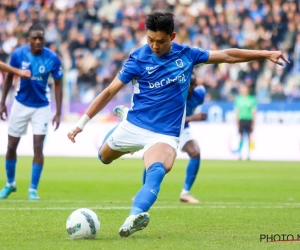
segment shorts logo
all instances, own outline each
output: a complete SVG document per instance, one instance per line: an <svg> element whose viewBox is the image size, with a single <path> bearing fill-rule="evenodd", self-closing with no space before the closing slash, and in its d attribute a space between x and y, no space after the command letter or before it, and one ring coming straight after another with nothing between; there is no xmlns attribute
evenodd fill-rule
<svg viewBox="0 0 300 250"><path fill-rule="evenodd" d="M46 72L45 71L45 66L41 65L39 68L39 72L42 73Z"/></svg>
<svg viewBox="0 0 300 250"><path fill-rule="evenodd" d="M177 59L175 62L178 67L182 68L184 64L183 63L182 59Z"/></svg>

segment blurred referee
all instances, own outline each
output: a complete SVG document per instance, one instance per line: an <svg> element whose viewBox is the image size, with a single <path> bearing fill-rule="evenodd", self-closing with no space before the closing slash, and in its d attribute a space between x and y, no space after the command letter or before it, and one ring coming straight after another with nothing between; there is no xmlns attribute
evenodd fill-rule
<svg viewBox="0 0 300 250"><path fill-rule="evenodd" d="M244 142L244 138L247 137L248 139L248 161L250 158L250 150L252 146L252 142L251 137L253 131L255 119L256 109L256 100L254 96L249 94L249 89L246 85L242 85L239 90L239 94L236 98L234 102L234 106L236 114L238 128L240 135L240 140L239 147L237 151L239 154L239 159L243 158L241 153Z"/></svg>

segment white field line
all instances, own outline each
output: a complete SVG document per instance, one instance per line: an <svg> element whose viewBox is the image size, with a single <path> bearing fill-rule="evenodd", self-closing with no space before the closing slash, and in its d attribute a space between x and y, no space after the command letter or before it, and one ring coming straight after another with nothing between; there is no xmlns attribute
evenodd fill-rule
<svg viewBox="0 0 300 250"><path fill-rule="evenodd" d="M299 206L281 206L277 205L271 206L246 206L248 205L240 206L235 206L237 205L231 206L220 205L208 206L202 206L196 205L198 206L154 206L150 209L152 210L159 209L280 209L295 208L299 208ZM16 208L8 207L6 208L0 207L0 211L14 211L35 210L39 211L52 210L75 210L79 208L77 207L37 207L39 208L33 207L22 207ZM132 208L129 206L110 206L104 207L94 206L92 207L88 207L89 209L96 210L129 210Z"/></svg>
<svg viewBox="0 0 300 250"><path fill-rule="evenodd" d="M6 200L0 200L0 204L3 203L30 203L28 204L37 203L44 203L42 204L49 203L92 203L97 204L110 203L129 203L133 202L129 199L127 201L125 200L41 200L34 202L27 200L29 199L25 199L15 200L10 199ZM300 202L250 202L252 201L246 202L234 202L220 201L216 201L214 202L202 202L198 205L206 205L235 206L233 205L240 206L292 206L300 206ZM178 201L156 201L155 204L168 204L172 205L183 204Z"/></svg>

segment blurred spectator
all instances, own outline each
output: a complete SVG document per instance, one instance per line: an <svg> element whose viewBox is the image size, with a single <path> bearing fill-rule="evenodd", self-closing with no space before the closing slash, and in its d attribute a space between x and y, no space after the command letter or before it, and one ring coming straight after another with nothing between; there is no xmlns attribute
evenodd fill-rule
<svg viewBox="0 0 300 250"><path fill-rule="evenodd" d="M176 42L202 47L207 50L234 48L274 50L283 50L292 63L284 67L277 67L265 60L236 65L205 65L195 69L197 75L202 77L207 90L207 99L233 101L240 85L245 84L250 87L251 93L256 95L258 102L277 100L300 101L300 4L293 0L192 0L52 0L26 0L20 1L0 0L0 60L8 62L12 52L16 47L26 43L25 35L32 22L39 21L44 24L46 32L46 44L60 55L64 64L69 101L89 102L108 85L118 71L129 54L136 48L146 43L144 19L149 12L170 10L176 15ZM128 97L133 89L128 85L122 91L124 100L128 101ZM2 87L0 78L0 92Z"/></svg>

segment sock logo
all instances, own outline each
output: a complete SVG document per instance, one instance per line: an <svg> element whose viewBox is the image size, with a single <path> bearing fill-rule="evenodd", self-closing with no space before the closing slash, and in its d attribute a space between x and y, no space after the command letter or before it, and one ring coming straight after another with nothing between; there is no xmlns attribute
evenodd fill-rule
<svg viewBox="0 0 300 250"><path fill-rule="evenodd" d="M156 197L157 195L157 193L152 189L149 191L154 194Z"/></svg>

